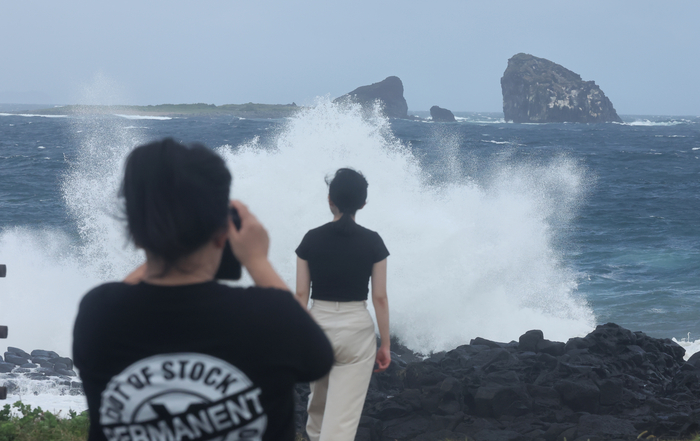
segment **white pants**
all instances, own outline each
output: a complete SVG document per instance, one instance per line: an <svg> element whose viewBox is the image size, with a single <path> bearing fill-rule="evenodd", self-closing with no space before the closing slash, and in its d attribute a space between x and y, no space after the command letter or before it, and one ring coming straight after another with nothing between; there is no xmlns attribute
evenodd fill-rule
<svg viewBox="0 0 700 441"><path fill-rule="evenodd" d="M308 405L308 419L306 429L311 441L354 441L373 368L377 350L374 324L364 301L348 302L335 302L314 300L310 310L311 314L323 330L333 346L335 359L334 364L329 374L323 378L310 384L310 393Z"/></svg>

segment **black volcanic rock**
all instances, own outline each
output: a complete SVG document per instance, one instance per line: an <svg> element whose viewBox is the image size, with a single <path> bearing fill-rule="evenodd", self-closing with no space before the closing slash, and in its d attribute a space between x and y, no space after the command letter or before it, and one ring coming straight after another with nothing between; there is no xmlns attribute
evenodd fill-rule
<svg viewBox="0 0 700 441"><path fill-rule="evenodd" d="M403 85L401 80L395 76L391 76L380 82L365 86L361 86L349 93L335 99L334 102L341 102L348 100L359 103L364 107L372 107L377 99L383 103L383 109L386 116L396 118L408 118L407 112L408 108L407 103L403 95Z"/></svg>
<svg viewBox="0 0 700 441"><path fill-rule="evenodd" d="M442 122L456 122L454 115L450 110L446 109L436 106L432 106L430 109L430 113L433 121Z"/></svg>
<svg viewBox="0 0 700 441"><path fill-rule="evenodd" d="M508 65L501 80L504 120L521 123L572 122L588 123L609 122L621 122L611 102L593 81L583 81L579 75L553 62L527 54L519 53L508 60Z"/></svg>
<svg viewBox="0 0 700 441"><path fill-rule="evenodd" d="M517 440L525 441L560 440L636 440L640 433L664 439L690 438L700 431L700 370L694 363L683 361L684 349L671 340L652 338L641 332L633 332L612 323L599 326L584 338L572 338L567 343L547 341L541 331L533 330L521 336L518 342L501 343L479 338L436 357L421 359L394 340L392 344L392 363L386 372L372 376L356 440L435 441L449 439L468 439L472 441ZM295 419L298 433L304 433L308 385L300 384L296 387L297 402Z"/></svg>
<svg viewBox="0 0 700 441"><path fill-rule="evenodd" d="M54 351L34 350L29 353L14 347L8 347L8 351L4 353L4 362L0 359L0 385L5 386L9 395L19 395L25 387L30 387L24 380L39 380L42 389L52 388L61 395L83 395L82 383L71 377L76 377L77 373L73 369L73 360L67 357L61 357Z"/></svg>

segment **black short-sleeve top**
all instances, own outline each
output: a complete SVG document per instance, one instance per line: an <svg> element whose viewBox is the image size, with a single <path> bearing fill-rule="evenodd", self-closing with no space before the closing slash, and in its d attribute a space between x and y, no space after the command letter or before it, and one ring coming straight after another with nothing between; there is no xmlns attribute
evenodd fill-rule
<svg viewBox="0 0 700 441"><path fill-rule="evenodd" d="M269 288L233 288L212 281L198 284L178 286L159 286L142 283L135 285L110 283L94 288L82 299L74 327L73 354L75 365L79 370L88 404L90 420L89 441L126 440L177 440L246 439L264 441L293 441L295 436L294 421L294 384L324 377L333 365L333 350L323 331L299 305L288 291Z"/></svg>
<svg viewBox="0 0 700 441"><path fill-rule="evenodd" d="M337 228L334 221L307 232L296 251L298 257L308 262L311 281L311 298L316 300L339 301L360 301L367 300L369 290L368 286L374 264L383 260L389 256L389 252L379 234L356 224L349 235Z"/></svg>

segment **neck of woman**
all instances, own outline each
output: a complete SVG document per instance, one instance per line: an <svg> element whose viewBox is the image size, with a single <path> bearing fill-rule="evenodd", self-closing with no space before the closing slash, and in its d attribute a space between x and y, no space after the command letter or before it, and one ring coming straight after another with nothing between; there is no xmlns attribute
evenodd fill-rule
<svg viewBox="0 0 700 441"><path fill-rule="evenodd" d="M166 286L173 286L194 284L207 282L213 280L221 258L222 251L210 243L206 245L180 260L167 271L164 271L166 267L165 262L161 259L146 251L147 258L147 262L145 274L142 280L146 283L155 285Z"/></svg>
<svg viewBox="0 0 700 441"><path fill-rule="evenodd" d="M333 223L334 222L340 220L340 219L343 215L343 213L334 213ZM353 219L354 222L355 220L355 216L354 214L349 216Z"/></svg>

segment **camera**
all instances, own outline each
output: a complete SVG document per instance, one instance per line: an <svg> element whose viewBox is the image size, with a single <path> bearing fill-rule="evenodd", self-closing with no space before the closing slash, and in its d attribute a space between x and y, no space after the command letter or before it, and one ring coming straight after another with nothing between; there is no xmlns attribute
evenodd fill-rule
<svg viewBox="0 0 700 441"><path fill-rule="evenodd" d="M225 280L237 280L241 278L241 265L234 255L228 239L227 238L224 248L221 261L214 279ZM230 207L229 212L232 222L237 230L239 230L241 226L241 219L235 207Z"/></svg>

